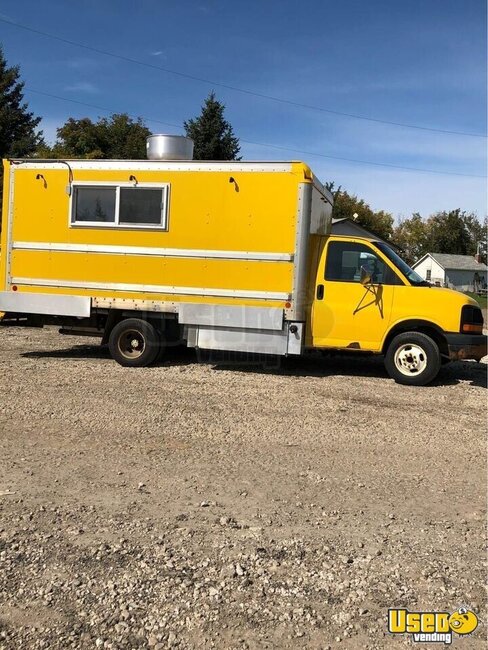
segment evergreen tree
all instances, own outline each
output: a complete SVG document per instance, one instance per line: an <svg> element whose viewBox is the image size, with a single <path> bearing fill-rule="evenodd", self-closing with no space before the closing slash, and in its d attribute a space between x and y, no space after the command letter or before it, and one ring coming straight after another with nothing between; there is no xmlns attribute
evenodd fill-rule
<svg viewBox="0 0 488 650"><path fill-rule="evenodd" d="M220 102L216 100L215 93L211 92L205 101L200 116L184 122L185 134L194 141L194 160L241 160L238 156L240 149L239 140L235 136L231 125L224 117L225 106Z"/></svg>
<svg viewBox="0 0 488 650"><path fill-rule="evenodd" d="M28 111L28 107L24 100L23 92L24 84L20 79L20 73L19 66L9 67L0 45L0 158L16 158L25 157L31 154L43 143L42 132L36 130L41 120L41 118ZM1 213L3 186L3 167L0 167L0 215Z"/></svg>

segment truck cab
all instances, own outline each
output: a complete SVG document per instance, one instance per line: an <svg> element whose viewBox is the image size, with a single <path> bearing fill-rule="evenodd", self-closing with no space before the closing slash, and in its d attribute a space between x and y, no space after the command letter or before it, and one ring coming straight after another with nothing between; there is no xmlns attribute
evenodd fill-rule
<svg viewBox="0 0 488 650"><path fill-rule="evenodd" d="M384 354L387 371L398 383L423 385L433 380L442 364L452 359L481 359L486 353L486 337L482 335L483 321L481 309L472 298L453 290L432 286L412 270L386 242L372 239L331 235L327 237L321 237L317 247L314 284L315 293L308 316L309 320L307 345L311 348L353 350Z"/></svg>

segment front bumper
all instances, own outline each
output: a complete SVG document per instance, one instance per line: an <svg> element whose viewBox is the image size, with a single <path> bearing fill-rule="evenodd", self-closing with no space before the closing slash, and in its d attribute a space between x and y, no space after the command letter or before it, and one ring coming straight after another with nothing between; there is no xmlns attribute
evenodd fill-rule
<svg viewBox="0 0 488 650"><path fill-rule="evenodd" d="M451 360L473 359L477 361L487 355L487 347L488 337L485 335L475 335L450 333L446 335L449 351L449 356Z"/></svg>

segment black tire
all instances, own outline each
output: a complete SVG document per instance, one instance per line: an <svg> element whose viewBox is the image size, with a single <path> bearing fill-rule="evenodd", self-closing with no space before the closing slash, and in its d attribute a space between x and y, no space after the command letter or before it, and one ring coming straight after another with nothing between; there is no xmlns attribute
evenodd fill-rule
<svg viewBox="0 0 488 650"><path fill-rule="evenodd" d="M399 334L392 339L385 354L385 366L388 373L399 384L422 386L432 382L436 377L441 366L441 356L437 343L427 335L420 332L411 331Z"/></svg>
<svg viewBox="0 0 488 650"><path fill-rule="evenodd" d="M159 338L159 348L155 360L156 363L162 362L167 358L168 354L168 342L162 332L158 332Z"/></svg>
<svg viewBox="0 0 488 650"><path fill-rule="evenodd" d="M130 318L121 321L115 325L110 334L108 343L111 356L119 364L126 367L141 367L148 366L156 360L161 348L160 336L157 330L148 322L142 319Z"/></svg>

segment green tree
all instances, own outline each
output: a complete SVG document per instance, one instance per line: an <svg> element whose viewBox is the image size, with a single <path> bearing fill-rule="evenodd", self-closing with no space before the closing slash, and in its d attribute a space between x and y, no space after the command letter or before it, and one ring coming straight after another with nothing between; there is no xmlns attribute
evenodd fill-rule
<svg viewBox="0 0 488 650"><path fill-rule="evenodd" d="M353 219L361 225L386 240L390 239L393 231L394 218L390 213L383 211L375 211L363 200L354 195L351 195L339 186L336 190L334 182L328 182L325 187L334 195L334 203L332 215L334 219L348 218ZM357 217L353 217L356 213Z"/></svg>
<svg viewBox="0 0 488 650"><path fill-rule="evenodd" d="M69 118L64 125L57 129L57 140L53 147L40 147L37 152L38 157L66 158L109 159L146 159L146 138L151 134L140 117L135 121L126 114L112 114L109 118L101 118L95 123L89 118L83 118L79 119Z"/></svg>
<svg viewBox="0 0 488 650"><path fill-rule="evenodd" d="M399 224L394 230L392 238L396 245L402 250L403 256L408 263L412 264L428 252L428 226L419 213L414 213L410 219L402 219Z"/></svg>
<svg viewBox="0 0 488 650"><path fill-rule="evenodd" d="M465 220L465 215L459 208L448 212L444 211L438 212L429 217L426 225L428 233L427 238L427 246L430 252L457 254L465 255L469 254L473 254L469 232Z"/></svg>
<svg viewBox="0 0 488 650"><path fill-rule="evenodd" d="M475 255L479 249L482 259L486 260L488 219L485 219L483 224L474 213L469 213L456 209L457 210L436 212L425 220L417 213L408 219L402 220L394 231L393 238L396 244L400 246L407 261L412 264L428 252L446 253L468 255Z"/></svg>
<svg viewBox="0 0 488 650"><path fill-rule="evenodd" d="M488 217L484 218L482 223L473 212L464 215L465 224L468 231L470 243L469 244L469 254L474 255L479 252L482 261L486 264L487 263L488 243Z"/></svg>
<svg viewBox="0 0 488 650"><path fill-rule="evenodd" d="M9 67L0 45L0 158L7 158L26 157L31 154L43 143L42 132L37 129L41 119L28 110L28 106L24 101L23 89L25 84L20 80L20 71L19 66ZM3 185L3 167L0 166L0 216L2 203Z"/></svg>
<svg viewBox="0 0 488 650"><path fill-rule="evenodd" d="M240 149L239 140L235 136L231 125L224 117L225 106L220 102L216 100L215 93L211 92L205 101L199 117L184 122L185 134L194 141L194 160L241 160L238 156Z"/></svg>

